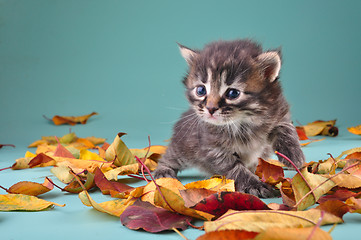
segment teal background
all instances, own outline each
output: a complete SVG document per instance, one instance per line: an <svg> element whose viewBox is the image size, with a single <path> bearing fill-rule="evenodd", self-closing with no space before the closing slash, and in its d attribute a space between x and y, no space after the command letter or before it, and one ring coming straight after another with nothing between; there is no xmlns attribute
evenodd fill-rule
<svg viewBox="0 0 361 240"><path fill-rule="evenodd" d="M15 159L24 156L28 144L42 136L55 135L61 136L70 131L68 126L54 126L42 117L57 115L84 115L96 110L100 115L92 117L86 125L78 125L70 128L80 136L91 136L106 137L110 142L119 131L129 133L124 139L129 147L147 147L147 135L151 136L152 144L166 144L162 141L170 138L172 126L187 105L181 81L188 67L180 55L176 42L192 48L201 48L208 42L221 39L226 40L248 37L257 40L267 49L282 47L283 59L281 79L285 94L291 105L293 120L305 123L319 119L329 120L337 118L341 136L311 145L304 150L308 160L325 159L327 151L337 155L344 150L360 145L360 137L349 134L345 127L361 124L360 100L361 80L361 1L212 1L168 1L62 0L0 0L0 143L16 144L16 149L4 148L0 150L0 168L9 166ZM80 229L75 235L92 239L96 237L124 237L136 239L181 239L177 234L169 233L157 235L127 230L111 217L105 216L83 206L75 196L49 193L48 199L59 203L68 202L67 207L39 213L0 213L0 229L7 239L22 239L26 236L36 236L40 239L50 236L54 239L65 236L47 232L41 235L36 228L37 224L45 224L51 232L76 226ZM38 180L50 173L46 168L20 171L5 171L0 173L0 185L8 186L20 180ZM334 238L348 235L351 240L361 220L359 216L347 215L348 219L344 225L337 226L333 234ZM201 232L194 230L188 230L183 233L190 239L195 239ZM38 219L39 223L35 224L31 219Z"/></svg>

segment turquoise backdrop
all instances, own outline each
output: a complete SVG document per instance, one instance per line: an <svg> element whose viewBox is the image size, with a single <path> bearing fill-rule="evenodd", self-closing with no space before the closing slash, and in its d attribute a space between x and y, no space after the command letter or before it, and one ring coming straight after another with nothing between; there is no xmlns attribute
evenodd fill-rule
<svg viewBox="0 0 361 240"><path fill-rule="evenodd" d="M346 127L361 124L360 98L361 82L361 1L308 1L287 1L185 0L181 1L149 0L118 1L110 0L0 0L0 144L16 144L16 149L4 148L0 150L0 168L8 166L16 159L24 155L28 144L42 136L55 135L61 136L70 131L68 126L55 126L42 117L57 115L81 115L96 111L99 115L92 117L86 125L77 125L70 128L80 136L91 136L106 137L110 143L118 132L128 132L124 140L129 147L146 147L149 134L153 144L162 144L171 137L172 126L187 106L181 81L186 73L187 65L179 53L177 42L192 48L201 48L210 41L249 38L259 41L267 49L282 47L283 63L280 79L286 96L290 103L294 120L303 124L320 119L336 119L341 132L339 138L329 139L304 149L308 160L325 159L328 151L337 155L344 150L360 145L360 138L347 132ZM70 201L68 208L38 213L12 213L0 214L0 230L6 239L21 239L28 234L15 231L17 224L23 224L29 231L28 235L41 239L49 235L37 235L31 219L39 218L45 224L62 224L66 221L72 221L66 227L79 224L78 236L94 238L98 235L139 239L181 239L174 233L156 235L128 230L112 218L102 215L83 206L78 199L69 200L67 196L63 201ZM14 173L10 171L0 173L0 185L9 186L23 178L29 180L39 179L39 173L46 175L49 171L34 170L34 175L30 170ZM361 222L361 217L352 215L350 222L336 227L333 237L349 234L351 240L353 229L346 226ZM194 240L201 232L188 229L184 235ZM88 228L96 233L83 233ZM74 218L65 218L67 214L74 214ZM55 202L59 199L47 197ZM58 218L53 218L54 211ZM55 235L52 240L61 236Z"/></svg>

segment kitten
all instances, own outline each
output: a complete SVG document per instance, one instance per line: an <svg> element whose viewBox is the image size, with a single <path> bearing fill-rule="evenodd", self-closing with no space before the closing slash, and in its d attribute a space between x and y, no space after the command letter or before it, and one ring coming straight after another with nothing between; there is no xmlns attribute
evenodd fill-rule
<svg viewBox="0 0 361 240"><path fill-rule="evenodd" d="M247 40L225 41L213 42L200 51L196 51L180 45L180 52L189 65L189 71L184 80L187 98L191 106L189 110L183 114L180 120L175 124L173 136L166 152L160 160L157 168L154 174L156 178L167 177L176 178L178 171L188 167L197 167L202 171L212 174L222 175L235 180L236 190L252 194L264 198L277 196L279 193L273 190L269 185L264 183L254 174L259 158L267 158L276 150L286 155L300 168L304 163L304 156L300 146L297 133L290 119L289 107L283 95L278 79L281 66L281 59L279 51L269 51L263 52L261 47L258 43ZM286 165L291 165L281 157L279 160Z"/></svg>

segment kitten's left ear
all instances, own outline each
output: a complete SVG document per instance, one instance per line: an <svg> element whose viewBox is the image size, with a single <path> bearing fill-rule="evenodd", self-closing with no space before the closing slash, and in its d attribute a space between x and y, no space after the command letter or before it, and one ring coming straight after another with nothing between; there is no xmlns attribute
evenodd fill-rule
<svg viewBox="0 0 361 240"><path fill-rule="evenodd" d="M199 53L195 51L182 45L178 43L177 43L179 47L181 54L186 61L187 61L188 65L191 65L193 60L194 60L194 59L198 54Z"/></svg>
<svg viewBox="0 0 361 240"><path fill-rule="evenodd" d="M265 78L269 81L272 82L278 78L281 67L281 61L280 52L278 51L268 51L270 52L265 52L259 55L257 58L258 63L260 64L262 69L263 69Z"/></svg>

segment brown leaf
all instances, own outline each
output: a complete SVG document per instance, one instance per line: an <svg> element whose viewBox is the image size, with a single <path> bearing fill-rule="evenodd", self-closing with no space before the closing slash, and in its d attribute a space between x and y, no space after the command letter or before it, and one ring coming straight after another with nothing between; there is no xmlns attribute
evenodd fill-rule
<svg viewBox="0 0 361 240"><path fill-rule="evenodd" d="M121 193L126 191L130 191L129 192L134 189L134 188L127 185L126 184L114 181L109 181L104 175L102 171L98 168L96 168L94 174L95 172L95 176L94 179L95 183L99 188L102 192L102 193L106 195L110 194L113 198L114 197L118 194L116 193Z"/></svg>
<svg viewBox="0 0 361 240"><path fill-rule="evenodd" d="M15 145L11 144L0 144L0 149L6 146L9 146L15 148Z"/></svg>
<svg viewBox="0 0 361 240"><path fill-rule="evenodd" d="M56 162L54 159L47 155L43 153L40 153L29 162L29 168L40 167L53 166L57 163Z"/></svg>
<svg viewBox="0 0 361 240"><path fill-rule="evenodd" d="M86 124L86 123L91 116L96 115L99 113L93 112L91 114L79 116L63 116L55 115L52 119L52 120L55 125L60 125L64 124L75 125L78 123L82 124ZM46 116L43 116L47 119L49 119L45 117Z"/></svg>
<svg viewBox="0 0 361 240"><path fill-rule="evenodd" d="M361 199L357 199L353 197L350 198L346 200L346 204L350 207L350 212L355 213L353 212L360 213L361 215Z"/></svg>
<svg viewBox="0 0 361 240"><path fill-rule="evenodd" d="M186 208L187 207L191 207L195 205L205 198L217 192L212 190L201 188L189 188L191 189L179 190L179 191L185 203Z"/></svg>
<svg viewBox="0 0 361 240"><path fill-rule="evenodd" d="M350 208L348 205L341 201L337 200L330 200L323 202L315 209L319 209L325 211L338 217L341 219L344 217L342 216L348 212L349 212Z"/></svg>
<svg viewBox="0 0 361 240"><path fill-rule="evenodd" d="M258 177L264 182L265 182L274 186L276 185L284 179L284 172L282 167L275 165L272 164L260 158L259 161L259 163L255 172Z"/></svg>

